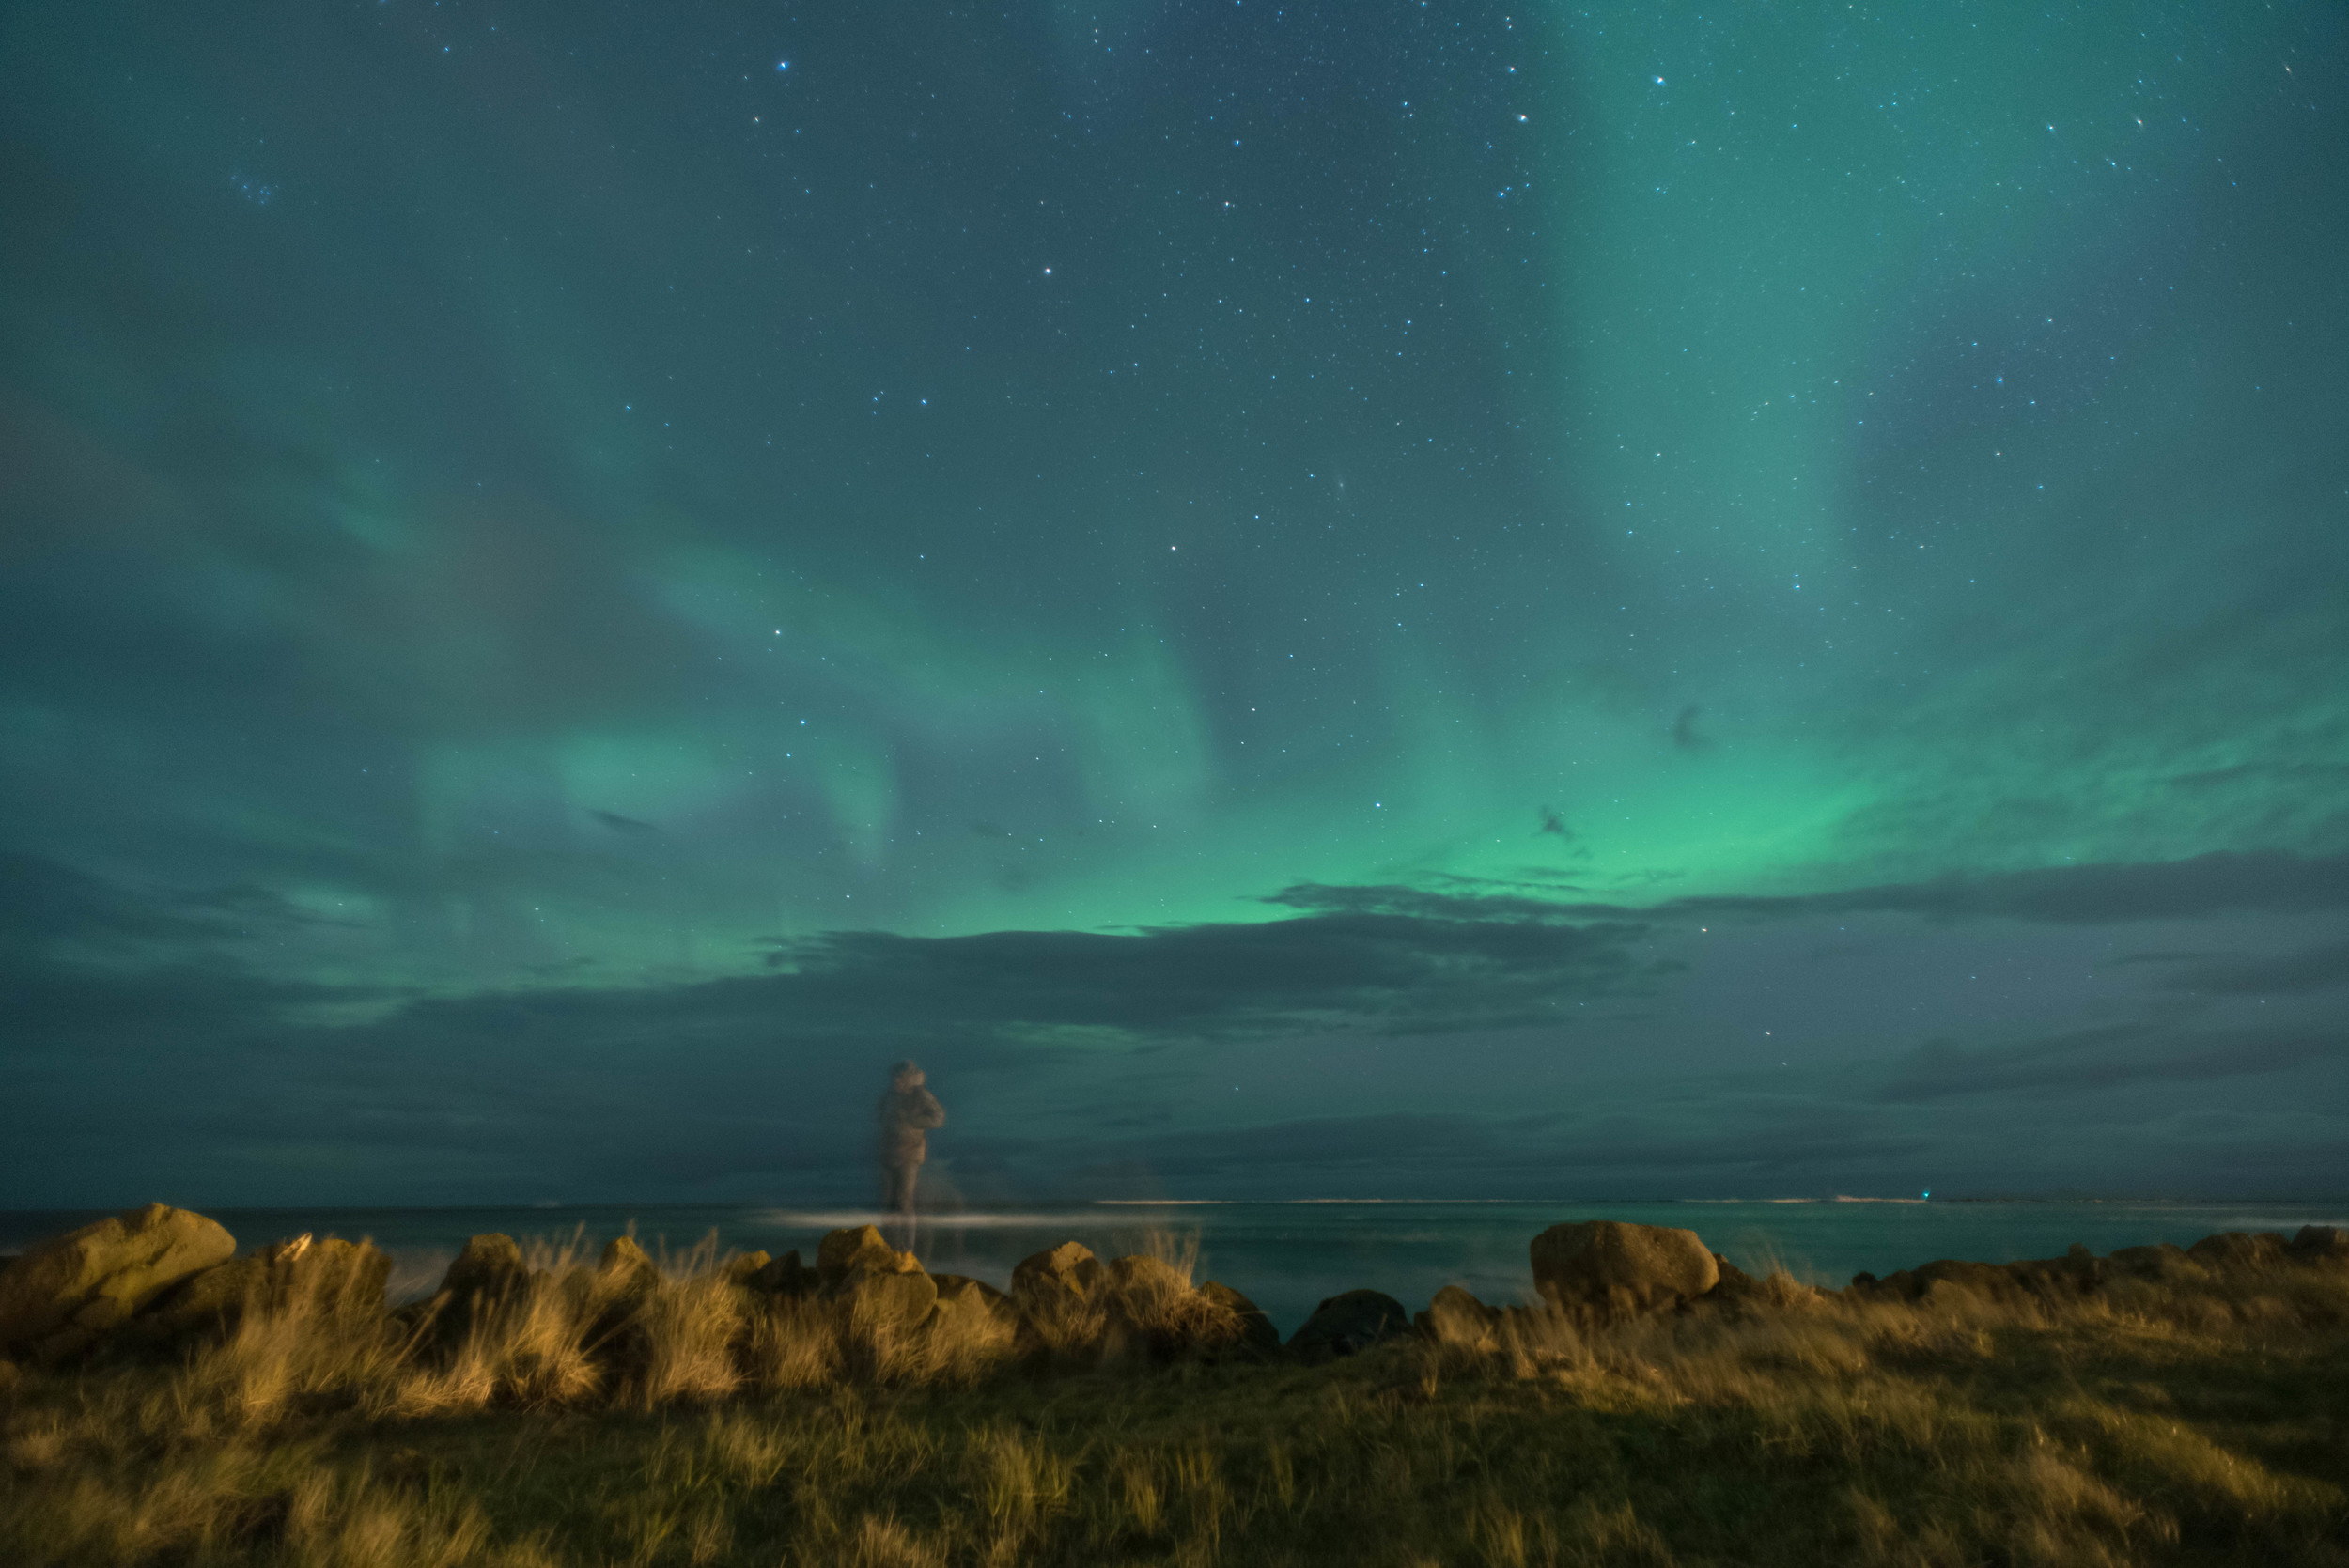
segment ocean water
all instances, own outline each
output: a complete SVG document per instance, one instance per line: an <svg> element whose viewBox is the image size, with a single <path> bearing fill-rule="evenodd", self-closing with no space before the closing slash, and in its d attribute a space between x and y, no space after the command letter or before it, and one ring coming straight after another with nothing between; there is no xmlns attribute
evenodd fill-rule
<svg viewBox="0 0 2349 1568"><path fill-rule="evenodd" d="M1551 1223L1599 1219L1687 1228L1751 1274L1780 1266L1807 1282L1840 1287L1861 1269L1881 1275L1944 1257L1997 1262L2061 1254L2076 1241L2101 1254L2127 1245L2190 1242L2219 1230L2295 1232L2302 1224L2349 1224L2349 1201L2258 1203L2095 1201L1945 1202L1841 1199L1811 1201L1069 1203L921 1216L910 1242L926 1266L1005 1284L1019 1258L1072 1238L1105 1257L1158 1250L1195 1256L1195 1278L1220 1280L1253 1298L1286 1334L1323 1298L1349 1288L1378 1288L1417 1310L1446 1283L1460 1283L1489 1303L1532 1299L1528 1242ZM525 1242L596 1250L612 1236L631 1233L658 1256L711 1245L721 1251L797 1249L807 1261L827 1230L870 1222L885 1224L899 1247L909 1243L903 1225L881 1214L848 1208L734 1205L647 1207L227 1209L210 1211L247 1250L302 1233L371 1238L394 1258L393 1297L428 1295L468 1235L496 1231ZM97 1218L95 1213L0 1211L0 1253Z"/></svg>

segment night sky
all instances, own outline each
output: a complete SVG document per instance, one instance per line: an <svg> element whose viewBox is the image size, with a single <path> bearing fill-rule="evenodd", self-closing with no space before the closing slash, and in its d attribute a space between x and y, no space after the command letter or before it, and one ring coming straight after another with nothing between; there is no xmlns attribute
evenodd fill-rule
<svg viewBox="0 0 2349 1568"><path fill-rule="evenodd" d="M1498 5L1170 0L948 5L89 4L0 13L0 1205L841 1200L867 1192L871 1107L892 1058L919 1057L953 1119L933 1140L935 1188L969 1198L2340 1193L2349 1173L2349 23L2335 5Z"/></svg>

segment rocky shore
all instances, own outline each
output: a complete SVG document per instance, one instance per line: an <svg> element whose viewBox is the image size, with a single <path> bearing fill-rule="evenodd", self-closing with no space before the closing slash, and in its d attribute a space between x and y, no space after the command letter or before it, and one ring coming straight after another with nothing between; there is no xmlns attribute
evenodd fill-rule
<svg viewBox="0 0 2349 1568"><path fill-rule="evenodd" d="M2349 1269L2349 1229L2307 1225L2296 1234L2220 1233L2184 1248L2166 1244L2005 1264L1940 1260L1882 1278L1860 1273L1842 1293L1740 1271L1690 1231L1592 1220L1550 1226L1530 1241L1531 1305L1490 1305L1452 1285L1417 1312L1372 1288L1328 1297L1285 1342L1244 1294L1216 1281L1196 1285L1168 1260L1140 1255L1103 1260L1072 1240L1022 1260L1005 1291L964 1275L928 1272L870 1225L828 1234L812 1260L755 1252L710 1262L735 1325L785 1310L870 1336L994 1336L1017 1360L1083 1364L1190 1358L1325 1361L1408 1337L1474 1343L1530 1313L1595 1327L1662 1313L1741 1316L1817 1312L1835 1298L1940 1307L2081 1299L2125 1281L2184 1285L2289 1269ZM472 1237L429 1298L395 1307L384 1299L390 1260L370 1243L299 1236L240 1256L230 1233L204 1215L154 1203L38 1244L0 1267L0 1388L30 1365L50 1367L166 1353L229 1332L245 1314L299 1299L333 1317L397 1329L419 1351L450 1353L475 1327L558 1298L593 1355L619 1368L641 1358L661 1271L631 1238L611 1241L592 1265L534 1267L516 1240L499 1233Z"/></svg>

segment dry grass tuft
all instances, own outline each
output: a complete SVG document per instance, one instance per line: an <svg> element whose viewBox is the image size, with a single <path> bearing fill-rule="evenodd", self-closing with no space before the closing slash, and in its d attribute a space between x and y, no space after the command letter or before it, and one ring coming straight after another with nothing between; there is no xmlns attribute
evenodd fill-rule
<svg viewBox="0 0 2349 1568"><path fill-rule="evenodd" d="M709 1246L651 1264L593 1265L576 1246L536 1248L501 1295L389 1318L357 1313L323 1281L259 1305L179 1358L32 1374L0 1405L0 1561L30 1568L257 1562L401 1568L602 1564L889 1565L1162 1563L2349 1563L2349 1271L2279 1267L1991 1300L1937 1283L1919 1300L1797 1293L1597 1327L1547 1308L1491 1311L1461 1296L1431 1310L1426 1334L1316 1370L1201 1359L1233 1314L1190 1288L1191 1260L1174 1248L1111 1264L1042 1331L965 1286L915 1312L920 1287L791 1299L746 1288Z"/></svg>

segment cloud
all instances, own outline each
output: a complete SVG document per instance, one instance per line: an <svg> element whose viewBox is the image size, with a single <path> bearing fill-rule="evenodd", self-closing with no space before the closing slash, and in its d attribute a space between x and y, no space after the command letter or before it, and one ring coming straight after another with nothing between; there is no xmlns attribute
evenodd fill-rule
<svg viewBox="0 0 2349 1568"><path fill-rule="evenodd" d="M2205 958L2184 967L2162 982L2165 988L2185 991L2259 995L2314 991L2349 986L2349 940L2313 946L2293 954L2271 957L2232 956ZM2147 955L2146 961L2176 961L2181 955Z"/></svg>
<svg viewBox="0 0 2349 1568"><path fill-rule="evenodd" d="M631 834L655 832L659 831L653 824L605 810L594 810L590 814L595 819L614 831Z"/></svg>
<svg viewBox="0 0 2349 1568"><path fill-rule="evenodd" d="M1003 932L941 939L851 931L776 943L770 963L786 972L773 981L791 1016L913 1037L977 1029L1010 1033L1102 1030L1133 1040L1183 1036L1233 1038L1363 1026L1397 1033L1556 1022L1562 1001L1638 988L1646 967L1629 949L1644 928L1628 923L1570 924L1530 903L1408 894L1269 922L1154 928L1135 933Z"/></svg>
<svg viewBox="0 0 2349 1568"><path fill-rule="evenodd" d="M1908 1053L1875 1097L1890 1103L1918 1103L1965 1095L2111 1089L2134 1082L2206 1080L2279 1072L2345 1054L2342 1032L2304 1027L2248 1029L2186 1035L2165 1034L2140 1025L2116 1023L2003 1047L1968 1048L1948 1040L1930 1041Z"/></svg>
<svg viewBox="0 0 2349 1568"><path fill-rule="evenodd" d="M1682 750L1698 751L1708 749L1712 744L1711 740L1697 730L1696 722L1702 709L1696 705L1688 705L1681 709L1672 727L1671 735L1674 745Z"/></svg>
<svg viewBox="0 0 2349 1568"><path fill-rule="evenodd" d="M2102 863L1864 887L1800 896L1688 896L1643 907L1583 902L1544 902L1517 895L1435 894L1401 887L1330 889L1308 883L1283 890L1268 901L1299 908L1364 907L1365 899L1396 908L1410 905L1427 911L1443 907L1467 919L1478 905L1532 919L1537 908L1555 919L1667 921L1743 917L1758 920L1874 912L1907 913L1938 920L2003 919L2057 924L2092 924L2201 918L2249 911L2297 914L2349 909L2349 855L2306 856L2281 851L2221 852L2174 862ZM1453 885L1470 886L1470 878L1452 878Z"/></svg>

